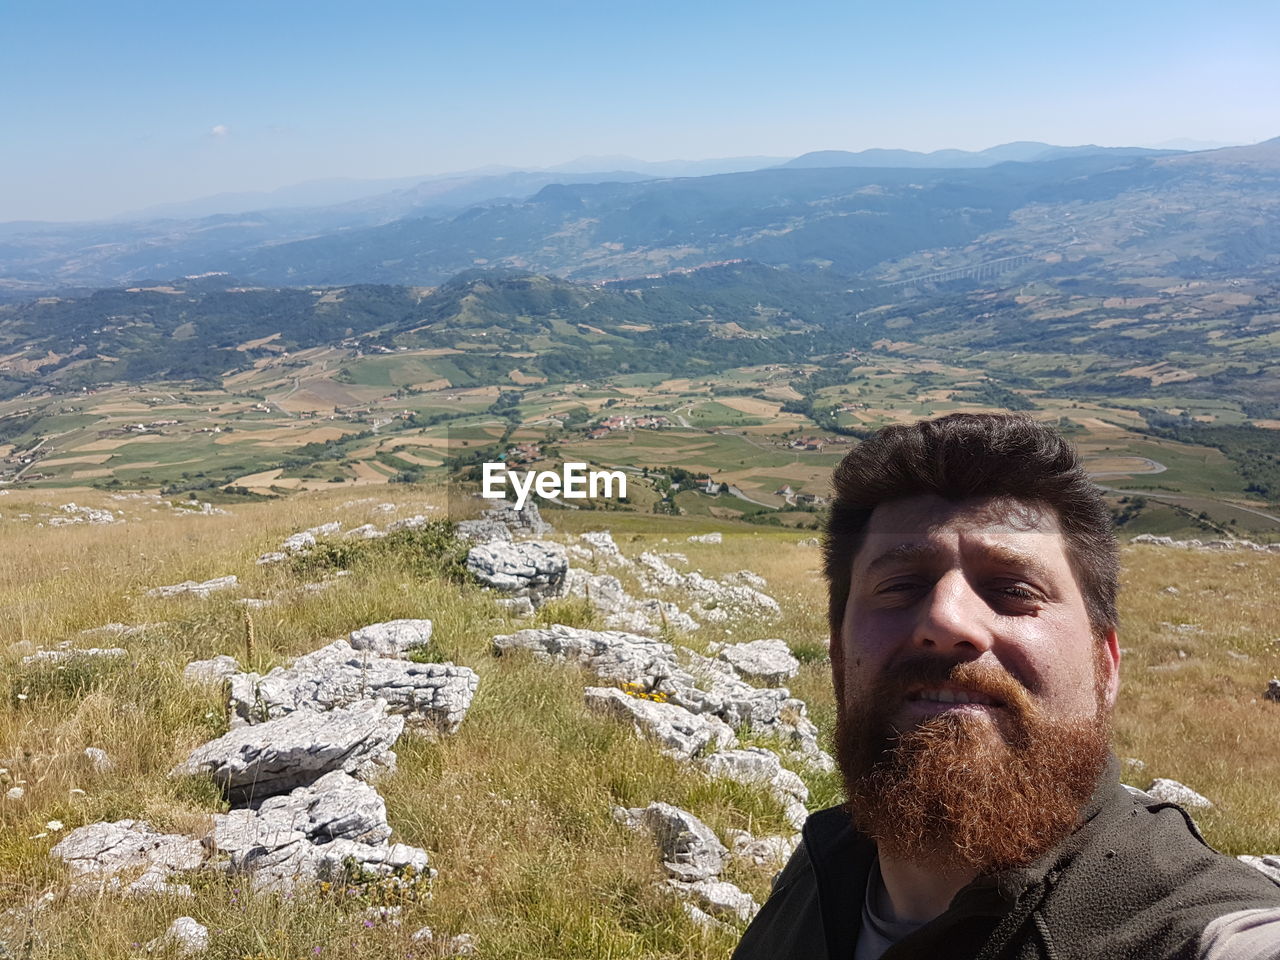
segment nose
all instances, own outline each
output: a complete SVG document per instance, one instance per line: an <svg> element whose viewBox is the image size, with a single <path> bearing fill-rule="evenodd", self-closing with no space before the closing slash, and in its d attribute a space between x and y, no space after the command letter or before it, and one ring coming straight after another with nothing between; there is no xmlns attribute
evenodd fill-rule
<svg viewBox="0 0 1280 960"><path fill-rule="evenodd" d="M990 607L959 570L945 573L934 585L921 604L912 639L912 646L921 649L958 654L967 658L977 656L991 649L993 638Z"/></svg>

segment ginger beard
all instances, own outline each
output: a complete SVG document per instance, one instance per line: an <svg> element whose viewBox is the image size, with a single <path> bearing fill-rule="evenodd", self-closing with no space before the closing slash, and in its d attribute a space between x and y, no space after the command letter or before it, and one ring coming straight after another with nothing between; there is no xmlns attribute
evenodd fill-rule
<svg viewBox="0 0 1280 960"><path fill-rule="evenodd" d="M836 746L848 800L846 806L857 828L876 842L882 854L902 860L983 873L1029 864L1073 831L1105 765L1110 750L1111 728L1101 651L1094 664L1097 711L1092 717L1065 720L1046 717L1020 683L999 667L974 661L957 663L933 657L914 657L889 665L871 688L847 699L837 716ZM992 697L1004 706L987 715L950 710L899 732L892 718L904 707L910 689L950 683Z"/></svg>

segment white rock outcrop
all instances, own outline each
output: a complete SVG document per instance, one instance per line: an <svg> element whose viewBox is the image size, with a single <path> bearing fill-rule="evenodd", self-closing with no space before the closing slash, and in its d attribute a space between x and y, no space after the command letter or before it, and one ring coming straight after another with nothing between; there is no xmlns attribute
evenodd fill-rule
<svg viewBox="0 0 1280 960"><path fill-rule="evenodd" d="M732 728L715 716L700 716L674 704L655 701L629 695L617 687L589 687L583 692L588 707L632 723L637 732L658 742L665 753L686 760L707 753L736 746L737 740Z"/></svg>
<svg viewBox="0 0 1280 960"><path fill-rule="evenodd" d="M717 658L729 664L741 676L746 679L771 684L777 684L794 677L799 671L799 662L791 652L786 642L780 639L763 639L749 642L728 645L718 651Z"/></svg>
<svg viewBox="0 0 1280 960"><path fill-rule="evenodd" d="M642 808L614 808L614 819L634 829L644 828L653 836L665 869L672 878L687 882L704 880L718 875L728 862L728 851L709 827L693 814L669 804L658 802Z"/></svg>
<svg viewBox="0 0 1280 960"><path fill-rule="evenodd" d="M559 595L569 566L567 554L564 547L551 541L535 540L515 542L492 540L473 547L469 550L466 561L466 568L483 584L508 595L529 597L536 605L546 599Z"/></svg>
<svg viewBox="0 0 1280 960"><path fill-rule="evenodd" d="M184 581L178 584L159 586L146 591L146 597L169 598L186 595L205 597L214 592L235 588L238 584L238 578L234 575L226 575L201 582L191 581Z"/></svg>
<svg viewBox="0 0 1280 960"><path fill-rule="evenodd" d="M208 951L210 940L209 929L191 917L185 916L174 919L162 935L148 942L146 946L147 952L173 951L179 956L195 956Z"/></svg>
<svg viewBox="0 0 1280 960"><path fill-rule="evenodd" d="M388 715L385 700L365 701L324 712L299 711L257 724L235 727L222 736L193 750L187 760L173 768L172 775L210 775L234 802L259 800L312 783L336 769L368 779L395 763L391 747L404 728L404 716Z"/></svg>
<svg viewBox="0 0 1280 960"><path fill-rule="evenodd" d="M1150 796L1161 801L1175 803L1181 806L1193 809L1210 809L1214 806L1212 802L1191 788L1175 780L1163 778L1156 778L1145 792Z"/></svg>
<svg viewBox="0 0 1280 960"><path fill-rule="evenodd" d="M339 640L264 675L245 673L232 675L230 703L233 727L281 718L297 712L323 712L374 700L383 700L391 713L400 715L425 732L454 733L468 712L479 682L474 670L449 663L419 663L374 654L369 650L354 649L349 641ZM356 630L360 642L386 649L404 641L410 649L430 629L406 626L402 625L368 634ZM409 621L418 624L430 621Z"/></svg>

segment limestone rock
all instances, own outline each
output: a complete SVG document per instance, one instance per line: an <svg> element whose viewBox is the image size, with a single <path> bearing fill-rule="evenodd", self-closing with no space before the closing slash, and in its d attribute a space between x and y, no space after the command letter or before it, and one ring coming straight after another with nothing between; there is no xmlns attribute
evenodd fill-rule
<svg viewBox="0 0 1280 960"><path fill-rule="evenodd" d="M348 641L353 649L368 651L378 656L395 658L404 657L413 647L424 647L430 642L432 631L432 621L425 619L400 619L371 625L356 630L349 635Z"/></svg>
<svg viewBox="0 0 1280 960"><path fill-rule="evenodd" d="M723 539L722 533L718 532L712 532L702 535L694 535L687 537L687 542L693 543L716 544L722 543Z"/></svg>
<svg viewBox="0 0 1280 960"><path fill-rule="evenodd" d="M783 806L790 825L797 830L802 827L808 815L806 804L809 796L808 788L797 774L783 767L777 755L765 748L750 747L743 749L722 751L704 756L699 763L710 776L726 778L742 783L763 786Z"/></svg>
<svg viewBox="0 0 1280 960"><path fill-rule="evenodd" d="M658 741L666 753L682 759L689 759L702 753L730 747L736 743L736 737L729 726L715 716L698 716L677 705L633 697L615 687L589 687L583 692L588 706L632 722L637 731Z"/></svg>
<svg viewBox="0 0 1280 960"><path fill-rule="evenodd" d="M633 822L649 830L657 844L664 867L673 878L688 882L702 880L718 875L726 864L728 852L711 829L693 814L669 804L658 802L643 808L632 808L627 811Z"/></svg>
<svg viewBox="0 0 1280 960"><path fill-rule="evenodd" d="M348 531L344 536L345 539L378 539L386 536L386 534L378 529L375 525L370 523L359 526Z"/></svg>
<svg viewBox="0 0 1280 960"><path fill-rule="evenodd" d="M339 769L359 776L373 775L380 764L392 762L391 747L404 728L403 716L388 716L386 700L367 701L321 713L303 710L258 724L235 727L226 734L193 750L188 759L174 768L172 775L211 775L233 801L258 800L316 782L325 774Z"/></svg>
<svg viewBox="0 0 1280 960"><path fill-rule="evenodd" d="M210 659L190 662L183 670L183 677L187 682L205 684L220 684L228 678L239 671L239 665L235 658L227 655L219 655Z"/></svg>
<svg viewBox="0 0 1280 960"><path fill-rule="evenodd" d="M341 640L296 659L289 667L278 667L264 676L239 674L232 678L230 703L234 726L283 717L299 711L320 712L376 699L384 700L392 714L399 714L427 732L455 733L473 700L480 678L469 668L446 663L420 663L371 655L368 651L354 649L348 641ZM386 645L411 637L420 637L427 631L420 627L398 627L362 638L362 642ZM420 624L430 621L407 621Z"/></svg>
<svg viewBox="0 0 1280 960"><path fill-rule="evenodd" d="M1192 789L1175 780L1163 778L1156 778L1145 792L1159 801L1175 803L1181 806L1189 808L1210 809L1214 806L1212 802Z"/></svg>
<svg viewBox="0 0 1280 960"><path fill-rule="evenodd" d="M166 876L174 872L194 869L204 861L205 852L199 841L187 836L155 832L143 821L126 819L113 822L101 822L76 828L50 849L51 855L63 860L76 877L101 882L125 872L142 871L143 875Z"/></svg>
<svg viewBox="0 0 1280 960"><path fill-rule="evenodd" d="M288 554L296 554L303 553L316 546L317 541L315 535L305 530L288 536L281 544L281 552Z"/></svg>
<svg viewBox="0 0 1280 960"><path fill-rule="evenodd" d="M95 747L86 747L83 752L86 759L93 768L95 772L100 773L108 772L115 768L115 764L106 751L101 748Z"/></svg>
<svg viewBox="0 0 1280 960"><path fill-rule="evenodd" d="M569 566L566 551L561 545L548 541L533 540L514 543L495 540L470 548L466 562L467 569L484 584L504 593L528 597L536 604L542 600L559 594Z"/></svg>
<svg viewBox="0 0 1280 960"><path fill-rule="evenodd" d="M494 541L503 541L510 542L514 539L509 527L497 520L488 518L459 521L456 525L456 534L460 539L474 543L482 543Z"/></svg>
<svg viewBox="0 0 1280 960"><path fill-rule="evenodd" d="M609 566L626 566L630 564L622 554L612 536L611 532L607 530L585 532L579 536L580 541L586 544L590 551L592 557L596 562Z"/></svg>
<svg viewBox="0 0 1280 960"><path fill-rule="evenodd" d="M779 870L784 866L794 852L802 837L798 832L789 837L775 836L755 837L747 831L739 830L730 830L727 836L732 857L750 861L755 866Z"/></svg>
<svg viewBox="0 0 1280 960"><path fill-rule="evenodd" d="M418 514L410 517L397 520L388 525L386 529L388 533L392 533L402 530L408 530L419 529L425 526L430 522L430 518L422 514Z"/></svg>
<svg viewBox="0 0 1280 960"><path fill-rule="evenodd" d="M234 575L228 575L201 582L197 582L188 580L178 584L155 587L145 592L147 597L170 598L189 594L200 597L204 597L214 592L233 588L238 585L238 578Z"/></svg>
<svg viewBox="0 0 1280 960"><path fill-rule="evenodd" d="M818 747L817 728L808 720L805 705L783 688L757 688L739 679L727 663L639 635L614 631L594 631L558 625L549 628L525 630L493 638L496 654L519 648L530 649L538 660L577 663L605 682L634 685L638 690L698 715L714 715L732 727L747 723L756 732L780 737L786 746L804 755L806 762L826 768L834 762Z"/></svg>
<svg viewBox="0 0 1280 960"><path fill-rule="evenodd" d="M103 659L126 658L129 654L125 648L85 648L81 649L65 648L50 650L39 650L32 654L22 658L22 663L26 664L43 662L54 663L63 662L79 658L88 659L99 658Z"/></svg>
<svg viewBox="0 0 1280 960"><path fill-rule="evenodd" d="M731 665L737 673L746 679L772 684L780 683L795 676L799 670L799 661L794 657L785 641L778 639L765 639L729 645L720 650L717 657Z"/></svg>
<svg viewBox="0 0 1280 960"><path fill-rule="evenodd" d="M672 880L667 883L681 895L691 899L699 909L715 919L733 921L745 924L751 920L759 910L759 906L753 898L735 885L726 881L713 879L703 879L688 883Z"/></svg>
<svg viewBox="0 0 1280 960"><path fill-rule="evenodd" d="M267 565L279 563L289 559L286 553L278 551L269 551L259 556L255 562L258 565Z"/></svg>
<svg viewBox="0 0 1280 960"><path fill-rule="evenodd" d="M208 950L210 937L209 930L191 917L180 917L173 920L163 935L150 941L146 946L147 952L152 952L173 949L180 956L195 956Z"/></svg>
<svg viewBox="0 0 1280 960"><path fill-rule="evenodd" d="M476 951L474 937L469 934L459 934L451 936L435 933L431 927L425 926L414 932L410 937L412 941L423 943L431 949L431 956L444 957L473 956Z"/></svg>
<svg viewBox="0 0 1280 960"><path fill-rule="evenodd" d="M504 502L486 511L483 517L504 524L514 536L540 537L552 532L552 526L543 520L539 509L534 501L530 500L519 510L512 503Z"/></svg>

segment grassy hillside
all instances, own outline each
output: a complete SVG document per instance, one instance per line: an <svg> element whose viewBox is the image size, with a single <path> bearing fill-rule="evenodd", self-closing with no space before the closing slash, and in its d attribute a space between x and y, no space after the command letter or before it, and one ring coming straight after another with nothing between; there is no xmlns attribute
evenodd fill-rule
<svg viewBox="0 0 1280 960"><path fill-rule="evenodd" d="M402 517L440 504L438 490L403 485L364 499L339 489L233 506L229 515L184 516L145 497L112 500L92 491L74 491L75 502L124 512L122 522L106 526L49 526L69 491L14 491L0 498L0 550L23 561L0 568L0 602L8 618L0 715L0 781L26 791L20 800L0 799L0 910L0 934L16 957L132 957L176 915L191 914L211 929L211 958L277 960L340 956L356 960L425 955L408 937L419 926L474 934L482 957L694 958L728 955L735 937L695 926L660 888L662 873L649 840L614 823L609 807L663 800L690 809L718 831L785 832L780 809L764 792L702 778L582 704L583 676L575 669L491 655L491 637L517 627L483 591L425 574L411 552L378 553L323 589L299 590L307 582L324 582L325 569L255 566L253 559L294 531L336 518L349 527L389 514L371 512L380 500L395 501ZM220 806L211 787L165 776L191 747L225 730L224 706L216 692L183 684L180 671L189 660L225 653L260 671L374 621L424 616L436 621L430 655L472 667L482 678L474 705L457 734L436 743L406 735L398 744L399 772L380 784L397 840L427 848L438 874L429 899L403 902L398 926L365 914L386 892L257 897L234 879L200 881L193 899L67 898L65 872L47 851L69 828L104 819L141 816L159 827L193 828ZM1214 800L1217 809L1198 818L1210 842L1232 854L1280 852L1280 802L1272 789L1280 776L1280 706L1261 698L1269 676L1280 671L1280 624L1270 593L1280 571L1278 555L1190 552L1135 546L1124 550L1122 691L1116 752L1145 761L1127 775L1139 787L1158 775L1179 779ZM825 735L832 722L818 551L799 542L803 534L714 518L549 512L560 537L607 526L627 556L647 549L680 550L693 568L714 576L746 567L765 577L784 614L778 623L730 623L676 639L702 650L709 641L782 637L803 663L792 687ZM64 642L127 648L128 662L54 666L22 665L23 655ZM146 599L148 586L237 573L243 588L204 599ZM763 900L770 871L736 866L729 878ZM812 807L838 799L834 777L809 773ZM135 635L99 638L79 633L109 622L150 625ZM275 605L251 612L254 645L246 647L246 616L235 595L277 599ZM592 616L580 605L561 603L542 613L587 626ZM115 765L100 772L84 759L85 747L103 747ZM723 530L723 545L686 543L687 535Z"/></svg>

